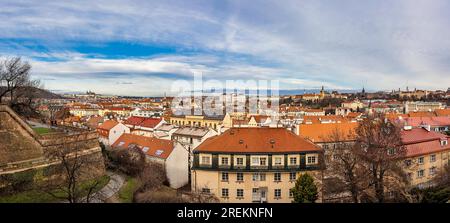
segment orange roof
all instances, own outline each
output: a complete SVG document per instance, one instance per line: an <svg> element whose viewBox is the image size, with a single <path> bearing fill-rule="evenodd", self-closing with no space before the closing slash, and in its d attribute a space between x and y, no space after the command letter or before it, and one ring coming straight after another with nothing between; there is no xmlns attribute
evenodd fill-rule
<svg viewBox="0 0 450 223"><path fill-rule="evenodd" d="M432 112L411 112L407 114L409 115L407 116L412 117L433 117L436 115Z"/></svg>
<svg viewBox="0 0 450 223"><path fill-rule="evenodd" d="M214 152L237 153L284 153L295 152L318 151L322 151L322 149L305 139L283 128L231 128L220 135L209 138L197 147L194 151L197 152Z"/></svg>
<svg viewBox="0 0 450 223"><path fill-rule="evenodd" d="M129 148L130 145L135 145L143 151L147 155L159 158L166 159L170 155L174 148L173 142L169 140L165 140L156 138L137 135L132 134L124 133L113 143L113 147L125 148Z"/></svg>
<svg viewBox="0 0 450 223"><path fill-rule="evenodd" d="M106 121L101 125L96 128L99 129L110 131L108 130L110 130L118 124L119 124L119 123L113 120L108 120Z"/></svg>
<svg viewBox="0 0 450 223"><path fill-rule="evenodd" d="M314 124L319 123L321 123L321 121L336 121L347 122L351 121L351 120L347 118L340 115L328 115L324 116L303 116L303 123L310 122Z"/></svg>
<svg viewBox="0 0 450 223"><path fill-rule="evenodd" d="M312 124L299 124L299 131L300 135L314 142L331 142L335 140L331 136L336 133L340 133L340 137L341 137L346 141L352 141L356 139L356 130L359 124L360 123L354 122L346 122L342 123L334 123Z"/></svg>
<svg viewBox="0 0 450 223"><path fill-rule="evenodd" d="M450 116L450 109L439 109L435 110L435 112L437 116Z"/></svg>

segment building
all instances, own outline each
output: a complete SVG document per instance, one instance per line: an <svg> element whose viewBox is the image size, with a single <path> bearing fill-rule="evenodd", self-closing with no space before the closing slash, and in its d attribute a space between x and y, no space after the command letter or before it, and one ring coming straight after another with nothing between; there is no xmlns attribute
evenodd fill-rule
<svg viewBox="0 0 450 223"><path fill-rule="evenodd" d="M164 112L163 111L162 109L158 108L137 108L130 113L131 116L142 117L162 117Z"/></svg>
<svg viewBox="0 0 450 223"><path fill-rule="evenodd" d="M403 145L406 147L406 158L404 161L404 169L410 180L412 186L416 186L422 188L432 185L432 180L438 171L442 169L446 165L450 164L450 146L448 142L449 137L443 134L425 129L426 128L407 128L401 132Z"/></svg>
<svg viewBox="0 0 450 223"><path fill-rule="evenodd" d="M442 103L440 102L426 102L418 101L414 101L412 102L405 102L405 113L407 114L411 112L432 112L438 109L442 109L444 108Z"/></svg>
<svg viewBox="0 0 450 223"><path fill-rule="evenodd" d="M250 202L290 203L293 198L291 191L299 175L308 172L315 178L320 192L321 185L322 161L323 150L319 147L297 135L283 128L231 128L220 135L209 138L194 150L194 163L191 175L191 186L193 191L214 194L221 202L252 203Z"/></svg>
<svg viewBox="0 0 450 223"><path fill-rule="evenodd" d="M168 180L171 187L176 189L185 186L188 182L188 158L189 154L188 151L178 144L169 140L159 139L152 137L148 137L124 133L114 143L111 147L118 149L127 149L136 146L143 151L146 156L146 161L161 164L164 168Z"/></svg>
<svg viewBox="0 0 450 223"><path fill-rule="evenodd" d="M130 128L129 128L123 124L113 120L108 120L104 122L104 123L97 127L97 131L99 134L99 141L103 143L105 145L112 145L121 135L126 133L130 133Z"/></svg>
<svg viewBox="0 0 450 223"><path fill-rule="evenodd" d="M202 127L206 127L214 129L215 131L219 131L223 121L224 117L223 115L215 117L202 115L186 115L176 116L174 115L170 117L170 124L172 124L178 126Z"/></svg>

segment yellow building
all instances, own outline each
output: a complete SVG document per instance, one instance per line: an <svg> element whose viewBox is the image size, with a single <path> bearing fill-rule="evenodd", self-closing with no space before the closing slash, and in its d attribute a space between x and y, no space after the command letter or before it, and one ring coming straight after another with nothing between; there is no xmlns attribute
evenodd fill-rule
<svg viewBox="0 0 450 223"><path fill-rule="evenodd" d="M406 154L407 158L404 162L404 169L408 176L412 186L425 187L432 185L432 181L436 175L438 171L442 169L446 165L450 164L450 146L448 143L448 136L437 132L427 130L423 128L416 128L402 131L402 140L407 150Z"/></svg>
<svg viewBox="0 0 450 223"><path fill-rule="evenodd" d="M244 203L260 202L281 203L290 203L293 198L291 191L295 184L296 179L302 174L308 172L316 179L316 185L321 189L322 163L323 150L312 143L283 128L231 128L222 134L208 139L194 150L194 161L191 176L191 186L193 191L214 194L221 202Z"/></svg>
<svg viewBox="0 0 450 223"><path fill-rule="evenodd" d="M206 127L211 128L217 131L219 130L222 124L223 118L223 116L214 117L210 117L201 115L188 115L176 116L174 115L170 117L170 124L181 126L203 127Z"/></svg>

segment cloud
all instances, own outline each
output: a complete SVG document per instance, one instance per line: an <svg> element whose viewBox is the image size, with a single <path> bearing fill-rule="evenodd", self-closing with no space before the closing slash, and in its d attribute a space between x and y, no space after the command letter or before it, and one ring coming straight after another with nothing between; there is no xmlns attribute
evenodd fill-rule
<svg viewBox="0 0 450 223"><path fill-rule="evenodd" d="M80 79L69 83L72 88L79 89L74 83L102 89L103 80L111 80L108 92L115 92L112 88L125 79L132 80L134 84L129 87L120 84L122 91L137 91L134 85L140 82L134 79L142 78L152 82L157 80L164 82L156 89L160 90L175 79L190 79L193 72L202 72L207 79L279 79L283 88L314 88L323 85L338 89L359 88L388 90L406 86L433 89L446 89L450 82L450 29L449 2L444 0L428 1L417 0L409 1L404 0L383 2L372 0L362 2L350 0L335 2L311 0L300 1L264 1L256 4L252 1L163 1L85 1L72 2L52 1L2 1L0 7L0 37L0 54L5 55L26 55L32 62L36 76L60 79ZM132 55L123 55L128 50L146 49L155 46L156 50L143 51ZM67 82L50 81L46 86L52 83L63 85ZM80 82L86 79L93 79L88 85ZM90 50L81 50L86 46Z"/></svg>

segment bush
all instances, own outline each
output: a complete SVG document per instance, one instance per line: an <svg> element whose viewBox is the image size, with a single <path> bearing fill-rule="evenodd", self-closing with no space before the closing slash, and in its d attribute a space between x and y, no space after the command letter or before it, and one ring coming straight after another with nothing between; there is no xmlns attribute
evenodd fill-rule
<svg viewBox="0 0 450 223"><path fill-rule="evenodd" d="M112 156L115 156L116 162L119 169L128 175L133 176L137 176L141 173L144 168L146 164L146 160L145 155L142 151L142 150L137 147L131 147L133 148L125 149L121 149L116 152L117 153Z"/></svg>
<svg viewBox="0 0 450 223"><path fill-rule="evenodd" d="M12 174L9 174L0 176L0 185L4 185L4 186L0 188L0 193L1 195L5 195L17 193L22 191L31 189L33 186L35 176L38 170L32 169L31 170L27 170L25 171Z"/></svg>

